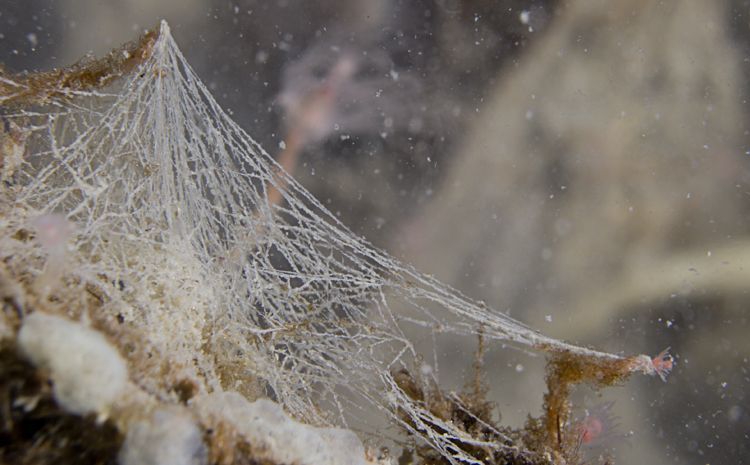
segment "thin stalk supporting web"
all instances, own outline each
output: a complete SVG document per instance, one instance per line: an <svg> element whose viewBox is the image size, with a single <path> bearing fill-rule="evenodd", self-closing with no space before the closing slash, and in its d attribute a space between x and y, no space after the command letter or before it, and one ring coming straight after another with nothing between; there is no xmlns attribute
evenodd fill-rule
<svg viewBox="0 0 750 465"><path fill-rule="evenodd" d="M405 390L397 378L398 370L419 367L421 358L410 339L413 334L450 333L477 336L547 352L572 354L607 364L631 360L627 370L651 371L643 356L627 359L551 339L392 258L354 235L288 174L221 109L184 58L163 21L160 32L142 47L142 61L121 67L122 79L100 90L66 84L68 90L59 94L32 89L34 83L2 79L4 104L24 94L31 106L8 105L3 112L5 151L3 170L2 255L9 268L25 263L41 295L59 293L49 275L57 265L66 288L86 290L88 296L72 298L82 314L100 312L130 328L139 328L148 351L199 383L202 391L256 387L256 394L273 396L291 413L310 422L348 425L365 411L363 399L379 407L375 409L422 438L452 462L477 462L457 445L470 440L450 423L439 419ZM71 232L61 253L52 245L22 237L19 231L40 231L46 227ZM157 393L165 388L146 376L159 370L145 366L143 386Z"/></svg>

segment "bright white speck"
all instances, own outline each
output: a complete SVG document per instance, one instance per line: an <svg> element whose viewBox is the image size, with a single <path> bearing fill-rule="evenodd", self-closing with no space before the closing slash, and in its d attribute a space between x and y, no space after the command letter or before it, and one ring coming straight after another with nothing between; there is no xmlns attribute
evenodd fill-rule
<svg viewBox="0 0 750 465"><path fill-rule="evenodd" d="M710 251L711 250L707 251L707 257L711 257L712 256L712 252Z"/></svg>
<svg viewBox="0 0 750 465"><path fill-rule="evenodd" d="M553 320L552 315L546 315L545 317L545 321L551 323Z"/></svg>
<svg viewBox="0 0 750 465"><path fill-rule="evenodd" d="M282 150L286 149L286 145L285 140L284 142L283 140L279 142L279 148Z"/></svg>
<svg viewBox="0 0 750 465"><path fill-rule="evenodd" d="M515 367L515 371L519 373L523 372L525 368L522 364L517 364Z"/></svg>
<svg viewBox="0 0 750 465"><path fill-rule="evenodd" d="M519 19L522 24L527 25L529 24L530 18L530 12L527 10L523 10L519 15Z"/></svg>
<svg viewBox="0 0 750 465"><path fill-rule="evenodd" d="M26 35L27 40L29 41L32 47L32 48L36 47L38 43L38 39L36 34L34 33L30 33Z"/></svg>

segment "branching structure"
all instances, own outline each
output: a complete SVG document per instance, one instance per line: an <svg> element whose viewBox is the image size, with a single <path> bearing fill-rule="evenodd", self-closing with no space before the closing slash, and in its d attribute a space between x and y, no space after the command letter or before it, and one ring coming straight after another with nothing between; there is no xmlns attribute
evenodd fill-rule
<svg viewBox="0 0 750 465"><path fill-rule="evenodd" d="M603 385L623 379L632 372L659 373L664 371L647 356L625 357L595 351L549 338L401 263L355 236L289 175L220 108L183 57L163 21L161 28L122 53L125 63L114 54L91 68L104 67L100 74L87 73L85 65L76 71L84 80L59 79L64 73L34 81L1 77L0 100L3 104L2 197L0 201L0 258L9 275L28 288L35 288L53 266L60 269L61 282L18 307L42 308L92 320L117 341L145 390L165 399L188 386L198 394L233 389L251 397L272 396L296 417L315 424L336 424L367 429L363 399L426 442L451 463L482 463L467 451L474 447L501 449L510 445L478 441L436 414L406 389L398 373L421 368L422 358L410 338L413 333L454 333L472 337L481 334L487 344L500 341L554 354L580 366L581 376L555 375L566 387L550 397L556 410L565 410L568 384L590 381ZM52 263L50 248L39 240L38 223L73 231L61 238L65 246ZM555 449L562 416L555 414L555 423L548 423L550 449ZM587 367L606 368L607 379L596 379L598 371ZM122 74L115 85L109 77Z"/></svg>

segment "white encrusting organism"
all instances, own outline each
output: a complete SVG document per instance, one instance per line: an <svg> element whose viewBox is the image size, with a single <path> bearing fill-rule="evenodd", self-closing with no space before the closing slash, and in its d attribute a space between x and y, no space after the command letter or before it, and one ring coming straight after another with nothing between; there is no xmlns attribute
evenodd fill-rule
<svg viewBox="0 0 750 465"><path fill-rule="evenodd" d="M163 407L155 410L146 418L139 420L129 428L118 458L119 465L207 465L209 460L206 446L203 441L203 432L197 423L184 408Z"/></svg>
<svg viewBox="0 0 750 465"><path fill-rule="evenodd" d="M294 417L316 425L368 427L357 418L366 402L428 443L452 463L477 461L456 445L467 437L405 393L393 373L421 365L421 356L409 338L413 333L451 333L497 341L548 352L571 353L601 361L624 362L623 357L572 345L543 335L392 258L353 234L292 178L221 109L184 58L163 21L160 31L146 46L142 62L109 89L45 95L46 109L3 114L15 125L28 128L25 162L14 171L12 188L2 194L10 200L1 204L0 258L18 274L30 263L40 263L39 244L21 239L30 212L62 212L75 228L67 257L66 287L50 290L60 300L105 325L118 343L130 348L127 358L140 386L161 399L175 395L169 386L188 379L200 394L235 389L249 397L272 396ZM105 411L127 376L119 355L85 327L36 313L27 317L21 332L22 347L34 361L51 367L59 400L74 412ZM249 436L264 434L269 442L283 429L359 450L356 440L337 430L302 429L266 400L224 411ZM621 364L629 370L663 374L663 369L639 357L638 362ZM66 373L88 373L84 363L96 368L97 392L88 392L89 377L68 379ZM36 225L40 234L62 224L53 216ZM244 420L260 416L277 418L274 428ZM282 201L269 201L269 192L278 192ZM227 397L226 402L242 404L242 400ZM100 389L104 379L112 388ZM29 272L41 274L39 265Z"/></svg>
<svg viewBox="0 0 750 465"><path fill-rule="evenodd" d="M113 405L120 397L126 388L128 377L127 368L124 361L116 349L97 331L57 316L36 312L25 318L18 336L18 343L23 353L36 365L49 371L53 386L54 397L61 406L70 412L83 415L95 412L101 419L106 416Z"/></svg>
<svg viewBox="0 0 750 465"><path fill-rule="evenodd" d="M212 394L202 399L197 405L198 411L205 417L213 417L230 424L252 445L258 458L264 458L275 463L292 463L302 465L366 465L365 448L356 434L349 430L338 428L318 428L295 421L284 412L281 406L267 399L260 399L250 402L235 392Z"/></svg>

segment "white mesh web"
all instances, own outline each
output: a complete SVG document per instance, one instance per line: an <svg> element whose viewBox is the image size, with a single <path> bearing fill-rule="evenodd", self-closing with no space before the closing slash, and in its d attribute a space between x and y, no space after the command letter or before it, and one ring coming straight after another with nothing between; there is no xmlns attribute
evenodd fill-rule
<svg viewBox="0 0 750 465"><path fill-rule="evenodd" d="M201 390L210 391L254 383L296 416L314 423L351 424L365 409L364 399L423 439L452 462L479 463L456 444L474 441L406 395L393 376L398 369L418 367L420 358L408 335L450 332L474 337L481 330L487 341L498 340L545 351L568 351L594 358L620 360L618 356L597 352L551 339L401 263L354 235L292 178L285 174L265 151L219 107L179 51L164 22L150 56L116 86L49 99L47 105L4 113L5 128L23 132L23 159L9 172L10 158L6 159L2 206L2 256L9 268L25 266L36 283L50 271L52 254L36 241L19 239L19 233L41 215L60 213L76 228L63 259L66 288L89 291L89 297L74 297L82 313L93 312L90 295L93 291L101 305L96 311L120 318L126 327L139 328L142 347L131 348L133 360L140 351L148 351L183 375L200 380ZM146 364L136 369L143 387L157 394L167 390L155 374L161 371ZM280 189L284 201L272 204L268 200L270 189ZM234 381L227 381L222 364L241 372Z"/></svg>

